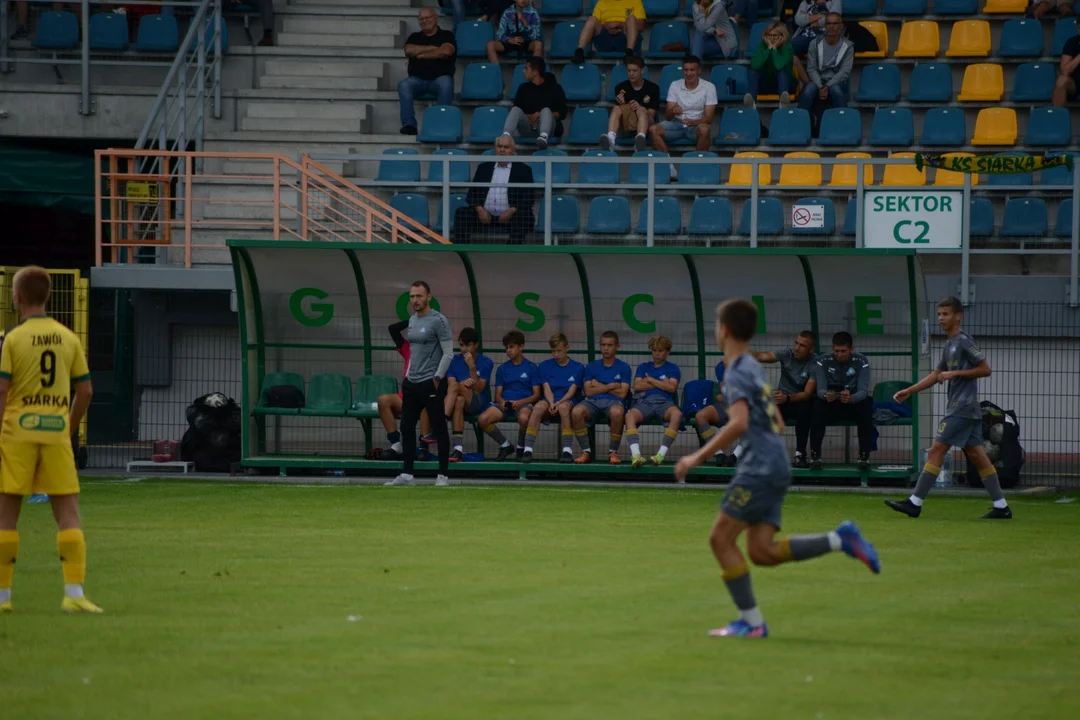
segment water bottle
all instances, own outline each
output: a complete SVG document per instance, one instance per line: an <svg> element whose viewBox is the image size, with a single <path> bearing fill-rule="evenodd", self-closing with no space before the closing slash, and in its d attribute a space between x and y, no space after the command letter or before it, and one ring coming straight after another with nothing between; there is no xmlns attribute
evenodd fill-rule
<svg viewBox="0 0 1080 720"><path fill-rule="evenodd" d="M736 81L734 77L728 77L726 80L726 85L729 96L735 97L736 93Z"/></svg>
<svg viewBox="0 0 1080 720"><path fill-rule="evenodd" d="M941 470L935 483L935 488L950 488L953 484L952 478L953 472L953 456L951 451L946 454Z"/></svg>

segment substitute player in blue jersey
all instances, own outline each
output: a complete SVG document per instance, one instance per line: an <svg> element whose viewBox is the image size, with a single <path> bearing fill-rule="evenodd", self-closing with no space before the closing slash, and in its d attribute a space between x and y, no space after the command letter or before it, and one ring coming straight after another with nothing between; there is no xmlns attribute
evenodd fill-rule
<svg viewBox="0 0 1080 720"><path fill-rule="evenodd" d="M573 429L570 414L580 398L584 380L585 366L568 356L569 344L567 337L560 332L548 339L552 357L540 363L538 372L543 397L537 402L530 417L526 432L523 461L531 462L540 426L559 419L561 432L562 450L560 463L572 463Z"/></svg>
<svg viewBox="0 0 1080 720"><path fill-rule="evenodd" d="M515 446L509 442L498 428L496 423L517 420L519 427L519 439L516 451L516 460L523 460L526 429L532 413L533 405L541 396L538 366L524 356L525 337L522 332L514 330L505 334L502 340L508 360L497 368L495 386L495 399L478 419L478 424L500 447L496 461L504 461L515 454Z"/></svg>
<svg viewBox="0 0 1080 720"><path fill-rule="evenodd" d="M640 364L636 371L632 387L633 406L626 414L626 438L631 450L633 468L638 468L646 464L646 459L641 453L638 426L653 421L667 424L658 452L651 459L654 465L661 465L682 425L682 413L675 403L682 370L667 359L672 347L671 338L662 335L650 338L648 345L652 355L652 361Z"/></svg>
<svg viewBox="0 0 1080 720"><path fill-rule="evenodd" d="M710 536L710 545L722 569L723 579L739 612L739 618L727 626L710 631L710 636L768 637L768 629L753 594L747 562L737 545L738 536L746 531L749 557L756 565L773 566L792 561L806 560L840 550L864 563L875 573L881 572L877 553L852 522L844 522L834 531L817 535L792 537L777 541L774 534L780 529L782 504L790 481L790 470L782 437L783 420L775 405L762 368L746 350L757 325L757 309L750 300L738 299L721 304L717 311L716 338L724 353L726 369L724 394L727 403L728 420L718 434L694 454L682 458L675 467L675 478L682 483L691 469L706 462L715 450L741 437L744 450L737 473L729 485Z"/></svg>

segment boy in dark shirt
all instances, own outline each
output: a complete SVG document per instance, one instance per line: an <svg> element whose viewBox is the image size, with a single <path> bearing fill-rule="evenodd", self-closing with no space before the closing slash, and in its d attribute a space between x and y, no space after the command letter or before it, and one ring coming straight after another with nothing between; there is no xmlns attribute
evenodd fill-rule
<svg viewBox="0 0 1080 720"><path fill-rule="evenodd" d="M600 147L604 150L613 150L620 130L623 134L634 133L635 151L642 151L646 149L646 134L650 125L654 124L660 101L659 85L643 78L644 61L637 57L626 58L625 65L628 79L615 87L615 105L610 115L608 131L606 135L600 137Z"/></svg>

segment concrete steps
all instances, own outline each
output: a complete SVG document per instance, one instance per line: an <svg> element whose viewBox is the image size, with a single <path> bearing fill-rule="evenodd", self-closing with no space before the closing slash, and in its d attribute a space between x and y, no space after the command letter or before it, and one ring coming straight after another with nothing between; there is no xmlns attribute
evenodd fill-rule
<svg viewBox="0 0 1080 720"><path fill-rule="evenodd" d="M403 23L397 20L345 19L345 16L289 16L283 20L283 32L288 33L328 34L338 35L346 34L354 37L372 35L397 37L403 30Z"/></svg>
<svg viewBox="0 0 1080 720"><path fill-rule="evenodd" d="M343 91L379 91L382 80L378 77L343 77L289 76L285 75L275 76L264 75L258 82L260 89L282 89L291 90L297 88L312 90Z"/></svg>
<svg viewBox="0 0 1080 720"><path fill-rule="evenodd" d="M399 39L395 36L365 35L341 35L306 33L297 33L281 32L275 39L276 44L281 48L296 47L375 48L391 49L399 47Z"/></svg>
<svg viewBox="0 0 1080 720"><path fill-rule="evenodd" d="M289 76L317 78L322 77L360 78L377 77L384 77L386 70L386 63L381 61L351 60L347 62L319 61L297 60L298 59L282 60L271 59L266 62L264 76Z"/></svg>

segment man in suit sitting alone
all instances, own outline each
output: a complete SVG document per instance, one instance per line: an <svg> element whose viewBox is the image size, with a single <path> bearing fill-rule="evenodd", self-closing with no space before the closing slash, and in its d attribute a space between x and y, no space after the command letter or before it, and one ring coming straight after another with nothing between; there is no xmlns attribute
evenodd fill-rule
<svg viewBox="0 0 1080 720"><path fill-rule="evenodd" d="M479 165L473 178L474 183L489 185L487 189L480 187L470 187L466 197L466 206L458 208L455 213L455 243L470 243L473 233L509 232L511 244L522 244L526 235L533 230L535 218L532 208L534 201L534 188L513 185L533 183L533 176L530 166L523 162L511 162L507 159L515 153L515 143L513 137L503 134L496 139L495 151L500 160L496 162L484 162Z"/></svg>

